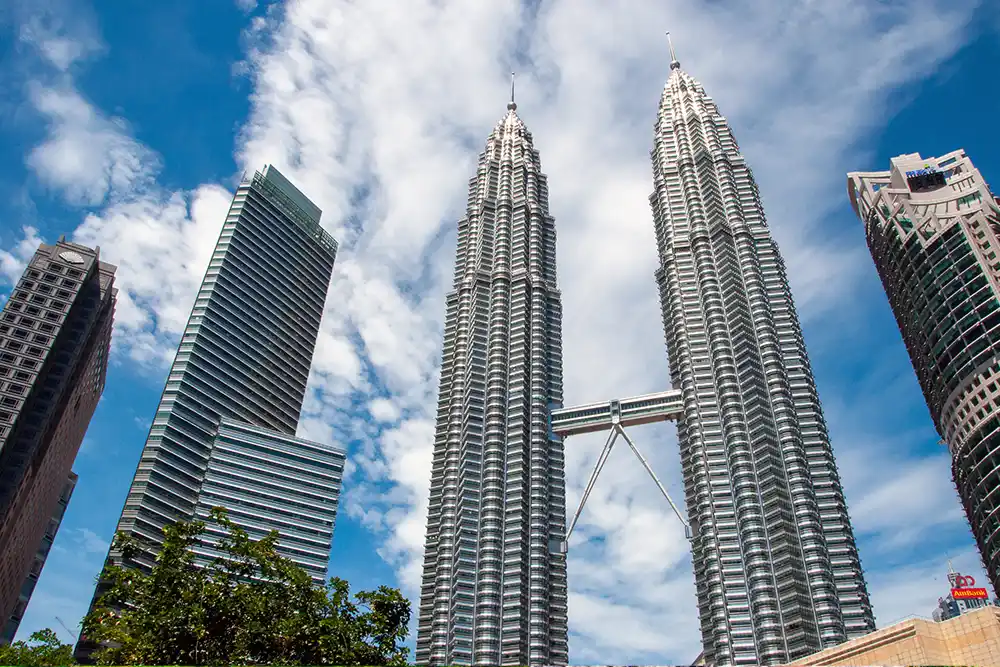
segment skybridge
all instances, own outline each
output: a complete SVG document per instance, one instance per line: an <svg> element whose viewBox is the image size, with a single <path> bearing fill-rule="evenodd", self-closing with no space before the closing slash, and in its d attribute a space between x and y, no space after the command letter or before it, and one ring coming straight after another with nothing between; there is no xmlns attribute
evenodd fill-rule
<svg viewBox="0 0 1000 667"><path fill-rule="evenodd" d="M564 438L571 435L609 431L609 436L594 469L569 528L563 540L551 540L550 549L553 553L566 554L568 550L568 542L589 497L617 439L622 437L648 473L685 529L685 534L689 541L693 537L691 528L644 457L626 431L625 427L678 419L683 413L683 397L678 389L639 396L554 410L550 414L550 428L553 434Z"/></svg>

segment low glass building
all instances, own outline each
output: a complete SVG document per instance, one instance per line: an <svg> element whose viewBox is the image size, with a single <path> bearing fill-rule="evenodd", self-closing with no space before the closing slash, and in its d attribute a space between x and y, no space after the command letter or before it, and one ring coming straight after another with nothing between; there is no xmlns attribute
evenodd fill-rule
<svg viewBox="0 0 1000 667"><path fill-rule="evenodd" d="M222 555L216 548L225 531L210 519L212 507L226 507L229 518L254 540L260 540L273 530L279 531L278 553L299 565L319 584L325 581L346 455L345 450L232 420L222 419L214 440L196 509L196 518L207 523L202 544L194 549L199 563L204 565Z"/></svg>

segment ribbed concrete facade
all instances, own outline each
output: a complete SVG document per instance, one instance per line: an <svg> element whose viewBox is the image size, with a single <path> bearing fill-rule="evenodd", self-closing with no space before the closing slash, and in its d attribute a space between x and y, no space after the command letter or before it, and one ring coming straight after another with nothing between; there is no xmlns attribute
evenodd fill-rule
<svg viewBox="0 0 1000 667"><path fill-rule="evenodd" d="M652 158L655 191L651 196L660 263L657 273L673 388L683 390L686 411L677 423L687 508L694 533L692 549L706 664L780 664L874 630L874 620L838 474L781 255L768 229L755 182L728 124L704 89L673 60L658 112Z"/></svg>
<svg viewBox="0 0 1000 667"><path fill-rule="evenodd" d="M848 192L854 210L865 225L868 244L936 427L951 453L954 480L995 591L1000 589L1000 462L1000 236L1000 205L964 151L958 150L936 158L923 158L917 153L892 158L890 171L849 173Z"/></svg>
<svg viewBox="0 0 1000 667"><path fill-rule="evenodd" d="M475 664L566 664L568 659L566 556L550 554L550 539L561 539L565 529L565 491L562 441L548 432L549 409L562 401L561 304L556 282L554 219L548 215L548 186L530 135L511 102L507 115L494 127L470 184L467 213L459 223L454 288L448 297L415 662L422 665Z"/></svg>

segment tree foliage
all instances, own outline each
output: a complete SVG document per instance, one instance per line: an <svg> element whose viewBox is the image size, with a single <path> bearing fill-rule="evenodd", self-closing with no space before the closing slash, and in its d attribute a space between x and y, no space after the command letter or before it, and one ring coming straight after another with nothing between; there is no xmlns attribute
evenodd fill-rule
<svg viewBox="0 0 1000 667"><path fill-rule="evenodd" d="M74 664L71 645L62 643L51 629L46 628L35 632L30 636L28 642L17 641L5 646L0 646L0 665L15 665L29 667L54 667Z"/></svg>
<svg viewBox="0 0 1000 667"><path fill-rule="evenodd" d="M256 542L228 519L222 507L213 510L213 519L229 533L217 548L224 555L205 568L195 568L191 548L197 544L206 526L201 522L179 522L164 528L165 541L149 574L133 568L108 565L100 577L109 585L93 611L84 619L83 632L87 639L102 644L95 656L100 665L157 665L270 664L405 665L408 651L404 646L411 614L409 602L398 590L383 586L351 597L348 582L333 577L326 586L317 585L304 570L276 552L277 531ZM117 535L116 546L127 563L141 546L127 534Z"/></svg>

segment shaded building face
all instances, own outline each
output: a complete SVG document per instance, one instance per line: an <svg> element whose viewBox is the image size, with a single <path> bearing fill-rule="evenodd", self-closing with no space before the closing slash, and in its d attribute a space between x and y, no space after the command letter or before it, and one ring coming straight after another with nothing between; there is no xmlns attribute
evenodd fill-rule
<svg viewBox="0 0 1000 667"><path fill-rule="evenodd" d="M64 486L56 505L54 513L46 528L22 586L13 611L6 624L0 632L0 644L12 642L34 591L60 526L77 481L77 475L71 472L69 477Z"/></svg>
<svg viewBox="0 0 1000 667"><path fill-rule="evenodd" d="M868 244L937 431L950 450L954 480L994 589L1000 586L1000 496L995 491L1000 483L1000 295L1000 206L964 151L960 150L932 159L911 153L892 159L889 171L849 173L848 192L854 210L864 224Z"/></svg>
<svg viewBox="0 0 1000 667"><path fill-rule="evenodd" d="M114 266L99 261L99 251L62 241L39 248L0 315L0 533L0 617L6 620L23 612L19 596L58 504L76 456L104 387L115 303Z"/></svg>

